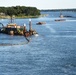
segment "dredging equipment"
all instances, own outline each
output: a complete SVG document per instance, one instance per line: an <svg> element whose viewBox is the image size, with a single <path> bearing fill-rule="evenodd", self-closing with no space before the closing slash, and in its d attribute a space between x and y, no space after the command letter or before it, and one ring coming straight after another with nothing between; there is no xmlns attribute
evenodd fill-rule
<svg viewBox="0 0 76 75"><path fill-rule="evenodd" d="M37 31L32 29L32 23L30 18L29 21L29 30L27 32L26 24L25 24L22 26L20 26L15 23L10 23L5 26L1 23L0 24L1 28L0 26L0 33L2 33L12 35L21 35L26 37L31 36L39 33L35 32Z"/></svg>

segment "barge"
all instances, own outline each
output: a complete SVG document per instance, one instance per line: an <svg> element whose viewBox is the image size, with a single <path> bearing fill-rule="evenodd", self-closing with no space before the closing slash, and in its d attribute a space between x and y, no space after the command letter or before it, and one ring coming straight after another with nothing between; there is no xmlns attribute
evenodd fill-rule
<svg viewBox="0 0 76 75"><path fill-rule="evenodd" d="M55 21L66 21L66 19L55 19Z"/></svg>
<svg viewBox="0 0 76 75"><path fill-rule="evenodd" d="M29 21L29 28L28 32L25 24L22 26L20 26L15 23L10 23L5 26L1 23L0 24L0 33L2 33L12 35L21 35L26 37L31 36L37 34L38 34L34 29L33 31L32 27L31 18Z"/></svg>

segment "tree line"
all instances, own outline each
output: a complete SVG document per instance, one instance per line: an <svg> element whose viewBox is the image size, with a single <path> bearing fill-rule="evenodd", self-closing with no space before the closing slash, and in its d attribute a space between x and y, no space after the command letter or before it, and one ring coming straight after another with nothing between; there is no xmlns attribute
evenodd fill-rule
<svg viewBox="0 0 76 75"><path fill-rule="evenodd" d="M71 11L76 12L76 8L72 9L53 9L41 10L42 11L46 11L44 12L51 11Z"/></svg>
<svg viewBox="0 0 76 75"><path fill-rule="evenodd" d="M16 7L13 6L11 7L0 7L0 13L4 13L6 15L13 16L11 15L20 16L36 16L40 15L40 9L39 11L36 7L32 7L20 6L14 6Z"/></svg>

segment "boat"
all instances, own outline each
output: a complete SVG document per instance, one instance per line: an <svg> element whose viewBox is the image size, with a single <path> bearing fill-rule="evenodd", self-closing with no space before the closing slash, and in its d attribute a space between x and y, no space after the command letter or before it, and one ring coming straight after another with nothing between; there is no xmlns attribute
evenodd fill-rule
<svg viewBox="0 0 76 75"><path fill-rule="evenodd" d="M65 17L61 14L60 17L61 18Z"/></svg>
<svg viewBox="0 0 76 75"><path fill-rule="evenodd" d="M58 17L63 18L64 18L64 17L61 11L60 12L60 16Z"/></svg>
<svg viewBox="0 0 76 75"><path fill-rule="evenodd" d="M38 25L42 25L47 23L45 22L40 22L36 23Z"/></svg>
<svg viewBox="0 0 76 75"><path fill-rule="evenodd" d="M55 21L66 21L66 19L55 19Z"/></svg>
<svg viewBox="0 0 76 75"><path fill-rule="evenodd" d="M12 35L21 35L26 37L31 36L35 34L37 34L37 32L36 31L32 29L32 24L30 20L29 23L29 28L28 32L25 24L22 26L18 25L15 23L10 23L5 26L1 23L0 24L1 28L0 29L0 33L2 33Z"/></svg>
<svg viewBox="0 0 76 75"><path fill-rule="evenodd" d="M74 16L70 16L66 15L64 17L72 18Z"/></svg>

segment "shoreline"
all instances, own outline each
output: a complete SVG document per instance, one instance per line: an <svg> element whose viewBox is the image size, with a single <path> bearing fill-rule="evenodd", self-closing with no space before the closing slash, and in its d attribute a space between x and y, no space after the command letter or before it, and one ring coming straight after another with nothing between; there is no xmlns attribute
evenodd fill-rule
<svg viewBox="0 0 76 75"><path fill-rule="evenodd" d="M40 16L14 16L16 17L12 17L17 19L22 18L36 18ZM10 16L0 16L0 19L10 19Z"/></svg>
<svg viewBox="0 0 76 75"><path fill-rule="evenodd" d="M39 15L35 16L13 16L12 18L18 19L27 18L33 18L44 17L47 15L45 14L40 14L42 15L37 16ZM0 19L10 19L10 16L0 16Z"/></svg>

